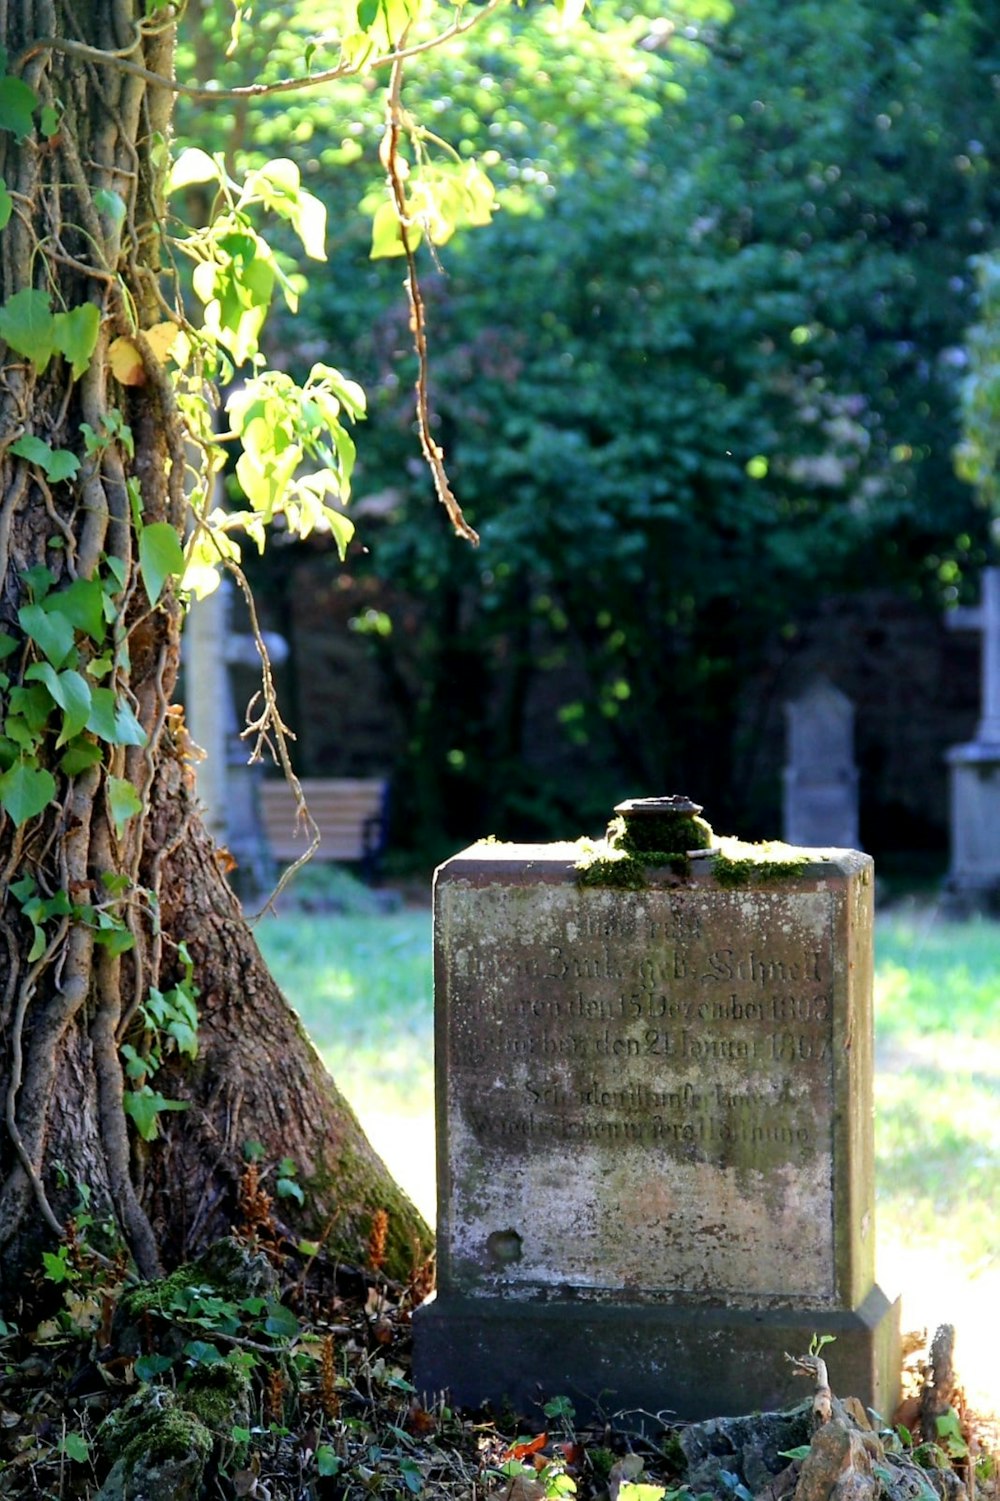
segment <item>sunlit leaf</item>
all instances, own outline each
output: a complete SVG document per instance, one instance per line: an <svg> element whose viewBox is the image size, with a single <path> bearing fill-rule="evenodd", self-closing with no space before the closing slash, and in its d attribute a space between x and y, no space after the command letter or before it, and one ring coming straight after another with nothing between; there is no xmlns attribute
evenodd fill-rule
<svg viewBox="0 0 1000 1501"><path fill-rule="evenodd" d="M113 375L122 385L131 387L144 385L146 381L146 374L141 354L135 344L126 336L119 336L110 345L108 351L109 364Z"/></svg>
<svg viewBox="0 0 1000 1501"><path fill-rule="evenodd" d="M588 0L553 0L555 8L560 18L561 26L566 29L576 24L583 16L587 8ZM641 1498L634 1498L634 1501L641 1501Z"/></svg>
<svg viewBox="0 0 1000 1501"><path fill-rule="evenodd" d="M394 202L387 199L376 210L373 221L370 259L402 256L406 253L399 219ZM412 251L419 243L421 236L418 226L407 226L407 240Z"/></svg>
<svg viewBox="0 0 1000 1501"><path fill-rule="evenodd" d="M300 238L306 255L320 261L325 260L326 208L320 199L307 192L302 192L300 196L299 207L292 220L294 226Z"/></svg>
<svg viewBox="0 0 1000 1501"><path fill-rule="evenodd" d="M195 147L191 147L182 151L172 164L167 183L167 193L172 193L193 185L215 181L221 181L221 170L217 162L202 149Z"/></svg>
<svg viewBox="0 0 1000 1501"><path fill-rule="evenodd" d="M177 342L181 332L177 325L167 320L154 325L143 331L145 338L157 359L162 363L169 357Z"/></svg>

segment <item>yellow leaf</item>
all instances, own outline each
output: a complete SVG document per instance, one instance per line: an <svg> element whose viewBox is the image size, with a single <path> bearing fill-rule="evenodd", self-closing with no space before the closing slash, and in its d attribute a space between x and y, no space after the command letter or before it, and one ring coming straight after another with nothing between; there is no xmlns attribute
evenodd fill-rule
<svg viewBox="0 0 1000 1501"><path fill-rule="evenodd" d="M121 336L113 341L108 352L112 372L120 384L127 386L140 386L146 383L146 375L141 356L135 345L127 337Z"/></svg>
<svg viewBox="0 0 1000 1501"><path fill-rule="evenodd" d="M143 331L144 335L157 359L162 363L172 354L173 347L181 332L177 325L169 321L163 321Z"/></svg>

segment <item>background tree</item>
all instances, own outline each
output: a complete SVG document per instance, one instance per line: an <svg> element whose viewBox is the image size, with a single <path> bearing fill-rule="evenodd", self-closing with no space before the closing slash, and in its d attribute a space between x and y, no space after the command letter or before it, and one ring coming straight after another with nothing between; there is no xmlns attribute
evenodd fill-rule
<svg viewBox="0 0 1000 1501"><path fill-rule="evenodd" d="M434 410L468 516L483 538L472 575L444 524L427 525L426 478L409 463L411 365L397 263L367 265L368 239L347 211L373 181L374 139L339 117L270 114L264 138L285 130L329 205L357 279L324 283L317 337L335 340L372 397L358 493L380 495L389 509L348 571L392 583L359 617L406 728L397 779L398 836L437 854L474 833L561 833L599 822L622 789L711 786L715 815L748 828L748 789L733 728L733 703L772 640L793 640L817 598L878 583L940 610L987 555L989 514L953 470L962 335L974 302L969 257L985 248L997 212L993 11L962 4L816 4L593 7L594 32L560 32L544 11L509 12L468 37L446 69L413 79L409 95L422 121L491 162L501 205L488 258L456 239L424 277L434 325ZM543 742L551 772L540 782L534 749Z"/></svg>

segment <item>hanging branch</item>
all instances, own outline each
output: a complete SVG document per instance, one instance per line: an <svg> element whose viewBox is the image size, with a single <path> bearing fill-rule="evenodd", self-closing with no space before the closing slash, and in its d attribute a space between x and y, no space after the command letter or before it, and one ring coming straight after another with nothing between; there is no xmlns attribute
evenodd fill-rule
<svg viewBox="0 0 1000 1501"><path fill-rule="evenodd" d="M399 158L399 141L404 128L401 101L404 47L393 66L387 101L387 130L382 152L398 220L400 237L407 266L407 275L404 283L410 308L410 321L419 373L415 384L418 433L423 454L431 472L438 498L443 505L456 532L474 545L479 543L479 535L468 523L452 490L445 467L443 450L434 440L431 430L429 394L429 368L425 308L416 268L415 258L408 231L408 209Z"/></svg>

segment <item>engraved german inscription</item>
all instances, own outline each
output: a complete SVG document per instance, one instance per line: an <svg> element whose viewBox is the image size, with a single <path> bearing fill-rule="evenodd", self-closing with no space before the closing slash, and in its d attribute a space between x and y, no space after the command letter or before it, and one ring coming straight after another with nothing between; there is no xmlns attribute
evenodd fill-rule
<svg viewBox="0 0 1000 1501"><path fill-rule="evenodd" d="M450 1131L463 1147L451 1213L455 1255L470 1275L525 1284L570 1282L595 1288L639 1284L654 1289L772 1295L796 1290L788 1282L832 1287L833 1029L835 974L829 899L823 891L737 893L716 890L620 892L565 885L535 893L518 886L464 890L447 927L447 1070ZM477 1228L490 1216L517 1225L524 1254L497 1273L495 1257L481 1257Z"/></svg>

